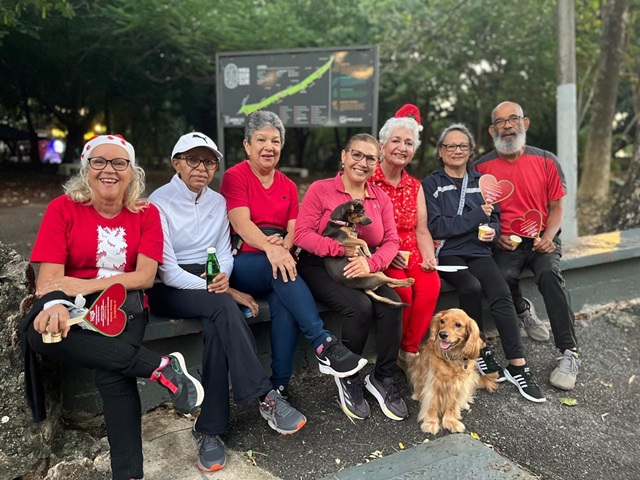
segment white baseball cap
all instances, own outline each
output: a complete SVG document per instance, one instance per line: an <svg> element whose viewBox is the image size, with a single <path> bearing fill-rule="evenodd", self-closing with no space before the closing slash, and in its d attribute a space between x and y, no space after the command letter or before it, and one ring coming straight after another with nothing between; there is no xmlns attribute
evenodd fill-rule
<svg viewBox="0 0 640 480"><path fill-rule="evenodd" d="M223 156L218 149L217 145L209 137L202 133L198 132L192 132L182 136L175 145L172 152L171 158L174 158L178 154L183 153L191 149L198 147L205 147L212 151L220 160Z"/></svg>

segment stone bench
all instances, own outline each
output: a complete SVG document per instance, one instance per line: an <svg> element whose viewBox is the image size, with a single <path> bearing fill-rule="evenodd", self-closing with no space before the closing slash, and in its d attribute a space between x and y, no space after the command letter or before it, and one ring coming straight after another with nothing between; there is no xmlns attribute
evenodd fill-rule
<svg viewBox="0 0 640 480"><path fill-rule="evenodd" d="M601 302L606 302L608 298L617 298L616 292L623 280L615 276L611 277L608 275L590 274L589 286L574 285L567 280L576 276L578 270L584 269L579 275L584 275L589 268L598 271L614 263L620 263L620 268L627 268L629 264L640 259L640 229L618 232L613 232L583 237L567 242L563 246L562 270L572 296L574 310L578 310L584 305L597 303L595 298L588 298L595 282L606 293L607 297L600 296ZM200 321L189 319L171 319L152 313L150 322L146 331L145 340L149 341L201 332ZM266 299L258 299L260 310L258 317L251 317L246 320L250 325L270 321L269 307ZM447 304L458 298L454 295L445 295L454 289L443 280L440 303ZM533 272L525 269L523 280L526 285L532 283ZM533 299L537 307L543 308L539 294L533 293ZM327 307L321 304L316 304L320 313L329 312ZM581 295L575 295L578 290ZM629 290L623 287L622 291Z"/></svg>

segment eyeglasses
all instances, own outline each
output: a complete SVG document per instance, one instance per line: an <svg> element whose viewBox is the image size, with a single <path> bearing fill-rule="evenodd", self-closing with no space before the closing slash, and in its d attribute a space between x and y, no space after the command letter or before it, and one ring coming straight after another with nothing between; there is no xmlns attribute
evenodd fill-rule
<svg viewBox="0 0 640 480"><path fill-rule="evenodd" d="M210 158L202 159L196 156L190 155L186 155L184 156L177 156L176 158L180 159L185 160L188 166L194 169L199 167L201 163L204 164L205 169L212 170L216 169L219 165L219 160Z"/></svg>
<svg viewBox="0 0 640 480"><path fill-rule="evenodd" d="M505 119L499 119L497 120L493 123L494 127L499 128L503 128L506 124L507 122L513 126L518 126L520 120L525 117L516 115L512 115Z"/></svg>
<svg viewBox="0 0 640 480"><path fill-rule="evenodd" d="M98 170L104 170L109 162L115 171L124 171L129 167L130 161L126 159L122 158L116 158L109 160L102 157L93 157L88 159L89 164L93 169Z"/></svg>
<svg viewBox="0 0 640 480"><path fill-rule="evenodd" d="M371 166L376 165L379 161L380 157L375 155L367 155L359 150L351 149L347 151L349 152L354 161L359 162L363 159L365 159L367 165Z"/></svg>
<svg viewBox="0 0 640 480"><path fill-rule="evenodd" d="M444 144L444 142L441 146L446 149L447 152L451 153L455 152L456 149L459 148L461 152L467 152L471 150L471 146L468 144L462 143L464 144Z"/></svg>

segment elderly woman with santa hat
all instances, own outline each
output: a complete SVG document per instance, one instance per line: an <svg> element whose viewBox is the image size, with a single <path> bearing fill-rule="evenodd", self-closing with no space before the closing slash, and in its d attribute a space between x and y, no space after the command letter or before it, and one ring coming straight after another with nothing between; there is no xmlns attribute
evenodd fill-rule
<svg viewBox="0 0 640 480"><path fill-rule="evenodd" d="M427 331L435 309L440 289L440 278L435 269L437 262L435 257L433 241L427 225L427 212L424 191L419 180L409 174L405 169L412 160L416 151L420 144L419 133L423 128L420 122L420 112L415 105L407 104L383 125L379 133L379 139L381 146L381 162L369 180L383 190L391 198L400 241L400 250L385 273L391 277L401 279L411 277L415 279L414 285L395 289L402 301L410 305L403 310L402 339L398 356L398 365L406 371L409 364L417 355L420 344Z"/></svg>
<svg viewBox="0 0 640 480"><path fill-rule="evenodd" d="M65 184L65 194L51 201L47 208L34 245L31 261L40 265L36 286L36 302L21 323L21 340L25 358L25 376L28 397L35 421L45 420L46 412L35 352L48 359L42 365L48 370L50 360L95 369L95 382L103 403L105 422L110 449L113 479L143 478L143 464L141 426L141 405L137 385L137 376L158 382L167 389L176 409L185 416L196 412L204 397L202 385L188 373L183 356L177 352L164 356L141 346L148 318L147 302L143 290L152 286L158 265L163 259L163 238L160 217L156 207L138 197L144 189L144 171L136 165L134 147L119 135L102 135L92 139L83 147L80 172ZM106 336L85 325L68 326L69 318L84 315L83 304L92 305L100 293L115 283L122 284L128 292L121 307L126 316L126 326L118 336ZM45 343L45 334L57 341Z"/></svg>

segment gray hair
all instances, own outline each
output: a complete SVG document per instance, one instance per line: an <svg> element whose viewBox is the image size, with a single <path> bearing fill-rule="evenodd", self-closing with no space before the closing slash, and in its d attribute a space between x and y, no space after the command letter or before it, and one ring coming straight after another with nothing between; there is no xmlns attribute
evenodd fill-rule
<svg viewBox="0 0 640 480"><path fill-rule="evenodd" d="M437 142L435 152L437 162L440 166L444 166L444 163L439 153L442 145L447 134L453 131L458 131L467 136L471 149L471 153L469 158L467 162L467 169L472 162L471 161L475 155L475 148L476 146L475 141L468 128L464 124L460 123L456 123L446 128L441 134Z"/></svg>
<svg viewBox="0 0 640 480"><path fill-rule="evenodd" d="M140 200L140 196L145 188L145 172L140 166L131 164L132 174L131 181L125 193L124 202L125 208L134 213L140 211L150 203L146 200ZM92 206L93 200L93 193L89 184L89 165L84 165L78 174L69 179L64 186L65 193L74 201Z"/></svg>
<svg viewBox="0 0 640 480"><path fill-rule="evenodd" d="M413 134L414 146L414 150L417 150L421 143L419 139L420 126L418 124L413 118L405 117L398 118L393 117L387 120L381 129L378 137L381 144L385 144L394 131L401 128L409 130Z"/></svg>
<svg viewBox="0 0 640 480"><path fill-rule="evenodd" d="M248 116L245 128L245 139L250 145L252 137L255 132L263 129L272 127L278 130L280 135L281 145L284 146L285 138L285 128L280 118L275 113L262 110L258 110Z"/></svg>

